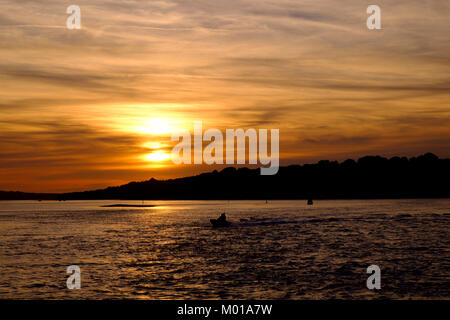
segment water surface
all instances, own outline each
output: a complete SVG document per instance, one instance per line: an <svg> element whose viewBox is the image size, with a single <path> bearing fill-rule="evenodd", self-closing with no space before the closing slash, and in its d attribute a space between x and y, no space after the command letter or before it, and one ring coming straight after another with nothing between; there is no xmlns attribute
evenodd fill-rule
<svg viewBox="0 0 450 320"><path fill-rule="evenodd" d="M449 298L450 284L450 199L435 199L431 200L364 200L316 201L314 206L307 206L305 201L171 201L145 201L145 205L157 205L149 208L118 208L101 206L116 204L142 205L142 201L66 201L62 202L10 201L0 202L0 298L31 299L248 299L363 299L390 298L394 299ZM366 268L373 264L379 265L382 272L382 290L375 292L366 289ZM66 267L77 264L81 269L81 290L66 289ZM225 211L233 224L232 228L212 229L208 221Z"/></svg>

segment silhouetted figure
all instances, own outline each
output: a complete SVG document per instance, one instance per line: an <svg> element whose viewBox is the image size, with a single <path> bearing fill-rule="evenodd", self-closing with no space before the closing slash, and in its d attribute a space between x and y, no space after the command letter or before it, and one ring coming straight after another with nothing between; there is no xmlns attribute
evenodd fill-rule
<svg viewBox="0 0 450 320"><path fill-rule="evenodd" d="M313 201L310 197L310 199L308 199L307 204L309 205L313 205Z"/></svg>
<svg viewBox="0 0 450 320"><path fill-rule="evenodd" d="M226 216L225 213L222 213L220 217L217 219L210 219L210 221L214 228L215 227L226 227L230 225L230 223L226 220Z"/></svg>

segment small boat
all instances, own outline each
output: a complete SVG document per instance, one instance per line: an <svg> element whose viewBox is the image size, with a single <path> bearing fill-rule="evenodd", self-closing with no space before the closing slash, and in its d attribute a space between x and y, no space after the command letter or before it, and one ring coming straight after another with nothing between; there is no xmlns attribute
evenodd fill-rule
<svg viewBox="0 0 450 320"><path fill-rule="evenodd" d="M214 228L227 227L231 225L231 223L227 221L224 221L216 219L210 219L210 221L212 225Z"/></svg>
<svg viewBox="0 0 450 320"><path fill-rule="evenodd" d="M310 197L310 199L308 199L307 204L309 205L313 205L313 201Z"/></svg>
<svg viewBox="0 0 450 320"><path fill-rule="evenodd" d="M214 228L223 227L227 227L231 225L231 223L226 220L226 218L225 213L221 213L223 214L217 219L210 219L210 221L212 225Z"/></svg>

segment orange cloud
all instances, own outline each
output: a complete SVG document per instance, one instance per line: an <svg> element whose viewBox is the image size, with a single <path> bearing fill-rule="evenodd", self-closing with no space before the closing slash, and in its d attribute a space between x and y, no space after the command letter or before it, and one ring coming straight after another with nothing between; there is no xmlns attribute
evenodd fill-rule
<svg viewBox="0 0 450 320"><path fill-rule="evenodd" d="M323 159L341 159L369 154L404 155L432 152L442 157L450 156L450 80L449 3L412 0L407 3L378 2L382 9L383 30L370 31L365 28L366 5L354 0L347 0L337 4L332 0L298 1L285 0L251 1L127 1L77 1L82 11L82 30L65 29L65 8L56 0L41 3L6 0L0 6L0 190L57 191L80 190L137 180L183 176L214 169L207 166L151 166L146 156L153 152L169 152L171 148L169 126L191 128L193 120L202 120L206 128L280 128L281 165Z"/></svg>

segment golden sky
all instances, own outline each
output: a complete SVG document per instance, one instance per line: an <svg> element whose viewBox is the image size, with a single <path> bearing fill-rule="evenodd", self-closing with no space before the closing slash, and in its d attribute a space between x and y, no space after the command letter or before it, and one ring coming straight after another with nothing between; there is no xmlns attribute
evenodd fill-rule
<svg viewBox="0 0 450 320"><path fill-rule="evenodd" d="M368 3L355 0L227 0L128 1L120 0L57 0L33 1L0 0L0 190L51 192L83 190L121 184L132 181L181 177L215 169L209 166L174 166L165 155L175 143L170 141L171 129L192 128L194 120L202 120L205 128L280 128L280 164L303 163L323 159L338 160L370 154L411 156L431 151L441 157L450 157L450 3L446 1L376 1L382 12L382 30L367 30L366 23ZM66 8L73 3L81 7L82 30L68 30Z"/></svg>

